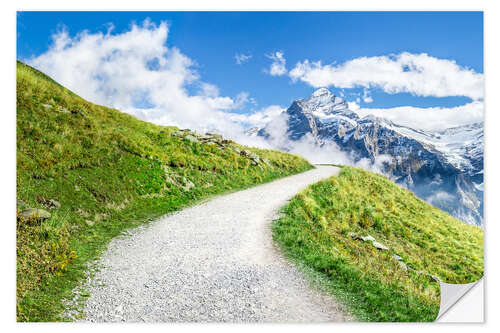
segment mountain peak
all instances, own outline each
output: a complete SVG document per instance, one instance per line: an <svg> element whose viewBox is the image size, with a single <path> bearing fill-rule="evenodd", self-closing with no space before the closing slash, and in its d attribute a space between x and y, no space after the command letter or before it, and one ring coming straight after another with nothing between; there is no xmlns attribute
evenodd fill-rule
<svg viewBox="0 0 500 333"><path fill-rule="evenodd" d="M306 99L301 99L296 101L299 105L302 112L309 113L313 113L317 116L321 118L337 113L342 112L347 112L348 116L351 116L352 111L350 111L346 102L343 98L337 96L327 88L323 87L316 90Z"/></svg>
<svg viewBox="0 0 500 333"><path fill-rule="evenodd" d="M333 94L328 88L324 87L323 87L316 90L310 95L309 99L316 97L322 96L325 95L333 95Z"/></svg>

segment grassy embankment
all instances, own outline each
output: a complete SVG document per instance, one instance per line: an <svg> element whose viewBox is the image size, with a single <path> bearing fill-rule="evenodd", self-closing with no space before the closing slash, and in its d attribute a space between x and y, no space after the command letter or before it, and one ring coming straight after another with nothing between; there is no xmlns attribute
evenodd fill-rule
<svg viewBox="0 0 500 333"><path fill-rule="evenodd" d="M62 301L82 279L88 262L98 257L110 239L127 229L162 215L182 208L214 195L245 188L313 168L307 161L297 156L275 151L254 149L240 146L227 140L222 144L197 142L178 135L178 128L160 126L145 122L113 109L93 104L81 98L40 72L19 62L17 66L17 198L21 200L18 204L17 243L17 320L22 321L58 321L64 309ZM46 221L19 219L19 212L26 207L43 208L52 214ZM257 164L239 152L244 149L258 155L261 159ZM51 199L61 203L60 208L44 208Z"/></svg>
<svg viewBox="0 0 500 333"><path fill-rule="evenodd" d="M344 166L339 175L313 185L300 193L283 208L284 216L273 223L274 237L288 256L302 265L307 272L317 278L361 320L374 321L434 321L439 311L440 289L438 280L449 283L469 283L477 280L483 276L483 229L468 225L419 199L411 193L383 177L364 170ZM378 250L371 241L363 241L360 237L372 236L389 250ZM401 263L393 255L400 256Z"/></svg>

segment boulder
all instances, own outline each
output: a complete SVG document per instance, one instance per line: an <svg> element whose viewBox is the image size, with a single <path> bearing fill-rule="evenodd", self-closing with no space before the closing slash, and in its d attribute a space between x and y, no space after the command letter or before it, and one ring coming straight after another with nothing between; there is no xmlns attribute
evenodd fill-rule
<svg viewBox="0 0 500 333"><path fill-rule="evenodd" d="M393 254L392 257L393 258L397 261L402 261L403 259L403 258L395 254Z"/></svg>
<svg viewBox="0 0 500 333"><path fill-rule="evenodd" d="M354 240L356 240L361 239L358 235L353 232L349 232L348 235L350 237Z"/></svg>
<svg viewBox="0 0 500 333"><path fill-rule="evenodd" d="M241 155L250 159L253 165L257 165L260 161L260 157L256 154L247 150L241 150L240 155Z"/></svg>
<svg viewBox="0 0 500 333"><path fill-rule="evenodd" d="M63 108L58 109L57 111L61 113L69 114L72 112L67 109L63 107Z"/></svg>
<svg viewBox="0 0 500 333"><path fill-rule="evenodd" d="M399 267L405 271L408 271L408 268L406 264L402 261L398 261L398 265L401 266Z"/></svg>
<svg viewBox="0 0 500 333"><path fill-rule="evenodd" d="M195 188L195 184L185 177L183 177L182 180L184 185L182 187L185 191L189 191L194 188Z"/></svg>
<svg viewBox="0 0 500 333"><path fill-rule="evenodd" d="M51 203L51 205L57 209L61 207L61 205L58 201L51 199L50 198L49 203Z"/></svg>
<svg viewBox="0 0 500 333"><path fill-rule="evenodd" d="M257 164L261 161L260 157L256 154L255 153L251 153L250 158L251 160Z"/></svg>
<svg viewBox="0 0 500 333"><path fill-rule="evenodd" d="M387 251L385 250L389 250L389 248L382 244L376 241L372 241L372 245L376 248L380 250Z"/></svg>
<svg viewBox="0 0 500 333"><path fill-rule="evenodd" d="M170 134L172 135L170 136L175 137L182 137L183 135L184 134L180 131L176 131Z"/></svg>
<svg viewBox="0 0 500 333"><path fill-rule="evenodd" d="M208 141L212 139L212 137L208 135L198 135L198 139L203 142L204 141Z"/></svg>
<svg viewBox="0 0 500 333"><path fill-rule="evenodd" d="M51 199L43 202L43 205L48 209L57 209L61 207L61 204L57 201L53 199Z"/></svg>
<svg viewBox="0 0 500 333"><path fill-rule="evenodd" d="M90 220L85 220L85 221L88 226L92 226L96 223L94 221Z"/></svg>
<svg viewBox="0 0 500 333"><path fill-rule="evenodd" d="M424 270L420 270L418 271L414 271L418 274L424 275L428 277L429 278L431 282L436 282L441 283L441 281L439 277L435 275L431 274Z"/></svg>
<svg viewBox="0 0 500 333"><path fill-rule="evenodd" d="M439 277L435 275L429 274L428 273L429 278L430 276L431 282L436 282L441 283L441 281Z"/></svg>
<svg viewBox="0 0 500 333"><path fill-rule="evenodd" d="M189 134L185 136L184 139L192 143L197 143L200 141L197 138L190 134Z"/></svg>
<svg viewBox="0 0 500 333"><path fill-rule="evenodd" d="M372 236L370 235L368 235L364 237L360 237L362 241L363 240L365 242L369 241L374 242L375 240L376 239Z"/></svg>
<svg viewBox="0 0 500 333"><path fill-rule="evenodd" d="M217 140L218 140L222 141L223 139L222 135L213 133L208 133L207 131L206 135L211 137Z"/></svg>
<svg viewBox="0 0 500 333"><path fill-rule="evenodd" d="M223 141L223 137L221 135L217 134L213 134L212 136L215 141L219 143L222 143Z"/></svg>
<svg viewBox="0 0 500 333"><path fill-rule="evenodd" d="M51 217L50 213L42 209L34 208L28 208L23 210L20 214L20 216L26 220L32 220L41 222Z"/></svg>

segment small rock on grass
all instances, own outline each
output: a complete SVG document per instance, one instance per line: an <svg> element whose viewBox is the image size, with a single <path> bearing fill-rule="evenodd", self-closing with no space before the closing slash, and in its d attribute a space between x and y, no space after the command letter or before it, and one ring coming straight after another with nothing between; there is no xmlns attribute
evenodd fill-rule
<svg viewBox="0 0 500 333"><path fill-rule="evenodd" d="M60 108L57 110L58 112L68 114L72 112L67 109L63 107L64 108Z"/></svg>
<svg viewBox="0 0 500 333"><path fill-rule="evenodd" d="M183 137L184 133L183 135L183 132L179 131L176 131L170 134L172 135L170 136L175 137Z"/></svg>
<svg viewBox="0 0 500 333"><path fill-rule="evenodd" d="M43 221L51 217L50 213L42 209L34 208L28 208L23 210L20 214L20 216L27 220Z"/></svg>
<svg viewBox="0 0 500 333"><path fill-rule="evenodd" d="M194 188L195 188L195 184L191 181L185 177L183 177L183 183L184 183L183 188L185 191L189 191Z"/></svg>
<svg viewBox="0 0 500 333"><path fill-rule="evenodd" d="M398 261L402 261L404 259L396 254L393 254L392 257L393 258Z"/></svg>
<svg viewBox="0 0 500 333"><path fill-rule="evenodd" d="M372 244L374 247L380 250L387 251L385 250L389 250L389 248L382 244L376 241L373 241Z"/></svg>
<svg viewBox="0 0 500 333"><path fill-rule="evenodd" d="M430 278L432 282L436 282L441 283L441 282L440 278L435 275L429 274L428 275Z"/></svg>
<svg viewBox="0 0 500 333"><path fill-rule="evenodd" d="M400 267L401 268L405 271L409 270L408 269L407 265L402 261L398 261L398 263Z"/></svg>
<svg viewBox="0 0 500 333"><path fill-rule="evenodd" d="M369 235L368 235L364 237L361 237L362 240L366 242L367 241L375 242L375 238L373 236Z"/></svg>
<svg viewBox="0 0 500 333"><path fill-rule="evenodd" d="M57 209L61 207L61 204L57 201L53 199L49 199L51 200L46 200L43 204L46 208L51 209Z"/></svg>
<svg viewBox="0 0 500 333"><path fill-rule="evenodd" d="M349 232L348 235L350 237L354 240L361 239L357 234L353 232Z"/></svg>
<svg viewBox="0 0 500 333"><path fill-rule="evenodd" d="M198 143L200 141L197 138L192 135L188 134L190 135L187 135L183 138L190 142L194 143Z"/></svg>

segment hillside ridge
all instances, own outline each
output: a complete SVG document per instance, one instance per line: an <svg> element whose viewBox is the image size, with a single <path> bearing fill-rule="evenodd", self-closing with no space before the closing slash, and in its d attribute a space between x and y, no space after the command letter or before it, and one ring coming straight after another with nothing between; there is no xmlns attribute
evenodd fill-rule
<svg viewBox="0 0 500 333"><path fill-rule="evenodd" d="M242 189L313 168L305 159L291 154L242 146L217 134L201 133L175 127L161 126L139 120L120 111L88 102L37 70L17 61L17 190L17 320L22 321L46 321L61 320L60 315L64 309L62 301L83 277L88 262L97 258L110 240L127 229L216 195Z"/></svg>

